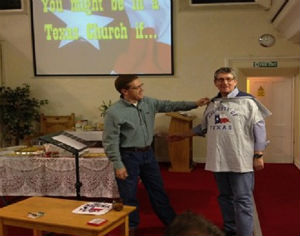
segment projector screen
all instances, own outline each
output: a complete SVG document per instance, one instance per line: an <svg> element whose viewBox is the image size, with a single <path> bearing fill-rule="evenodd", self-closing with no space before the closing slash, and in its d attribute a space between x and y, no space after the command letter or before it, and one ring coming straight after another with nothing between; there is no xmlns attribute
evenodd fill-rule
<svg viewBox="0 0 300 236"><path fill-rule="evenodd" d="M173 75L172 24L172 0L31 0L34 65L35 75L111 75L126 74L149 75Z"/></svg>

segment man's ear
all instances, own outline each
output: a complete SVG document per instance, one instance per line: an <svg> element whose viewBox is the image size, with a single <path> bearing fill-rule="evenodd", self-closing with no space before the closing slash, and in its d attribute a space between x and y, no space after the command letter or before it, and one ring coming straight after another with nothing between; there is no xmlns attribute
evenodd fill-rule
<svg viewBox="0 0 300 236"><path fill-rule="evenodd" d="M124 88L122 89L121 90L121 95L123 95L123 96L127 94L128 92L128 90Z"/></svg>
<svg viewBox="0 0 300 236"><path fill-rule="evenodd" d="M215 79L214 82L215 87L217 87L217 84Z"/></svg>
<svg viewBox="0 0 300 236"><path fill-rule="evenodd" d="M235 80L235 88L236 88L238 84L238 80Z"/></svg>

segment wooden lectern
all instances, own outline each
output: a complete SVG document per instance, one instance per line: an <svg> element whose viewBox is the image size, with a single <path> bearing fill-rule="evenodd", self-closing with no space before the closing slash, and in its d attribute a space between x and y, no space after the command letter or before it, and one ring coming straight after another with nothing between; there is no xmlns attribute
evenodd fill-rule
<svg viewBox="0 0 300 236"><path fill-rule="evenodd" d="M192 136L191 138L187 138L181 141L175 142L169 142L168 146L169 152L169 157L171 164L169 171L174 172L190 172L192 169L192 159L193 153L192 140ZM193 116L185 116L180 114L176 112L167 113L166 115L171 116L171 120L169 128L169 134L180 133L188 131L192 128L192 122L195 117Z"/></svg>

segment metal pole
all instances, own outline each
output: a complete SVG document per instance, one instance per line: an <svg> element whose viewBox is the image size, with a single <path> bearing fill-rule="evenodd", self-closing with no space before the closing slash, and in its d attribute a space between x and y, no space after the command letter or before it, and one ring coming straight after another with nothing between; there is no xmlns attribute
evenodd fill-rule
<svg viewBox="0 0 300 236"><path fill-rule="evenodd" d="M76 191L76 196L79 201L81 198L80 193L80 189L82 185L82 183L80 181L79 166L79 156L78 152L76 152L75 157L75 163L76 177L76 181L75 185Z"/></svg>

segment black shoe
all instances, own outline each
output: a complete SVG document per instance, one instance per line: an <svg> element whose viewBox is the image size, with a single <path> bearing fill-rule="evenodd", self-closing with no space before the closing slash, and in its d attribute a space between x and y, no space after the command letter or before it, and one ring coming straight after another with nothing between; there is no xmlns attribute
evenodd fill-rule
<svg viewBox="0 0 300 236"><path fill-rule="evenodd" d="M225 236L236 236L236 232L232 231L225 231Z"/></svg>
<svg viewBox="0 0 300 236"><path fill-rule="evenodd" d="M136 228L130 228L129 231L129 236L135 236L135 234Z"/></svg>

